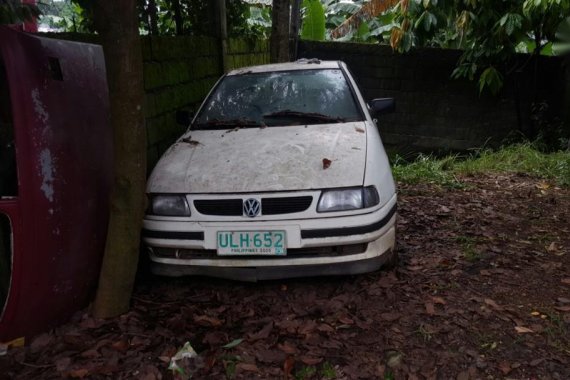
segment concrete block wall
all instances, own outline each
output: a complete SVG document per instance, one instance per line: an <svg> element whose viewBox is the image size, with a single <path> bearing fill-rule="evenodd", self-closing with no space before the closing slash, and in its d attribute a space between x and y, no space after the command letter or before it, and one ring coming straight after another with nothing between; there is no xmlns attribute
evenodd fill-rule
<svg viewBox="0 0 570 380"><path fill-rule="evenodd" d="M316 42L302 41L299 46L299 57L345 61L356 78L367 100L383 97L392 97L396 99L396 113L381 118L379 122L381 134L386 144L401 152L465 150L490 145L498 145L513 131L529 132L530 127L530 105L534 99L533 65L528 65L521 72L507 78L503 91L497 96L486 94L480 95L475 82L451 79L450 76L460 56L461 51L436 49L420 49L407 54L395 54L389 46L333 42ZM546 57L541 60L538 73L538 91L536 100L547 100L556 112L561 112L564 89L564 76L560 59ZM525 62L529 56L520 56L512 64Z"/></svg>
<svg viewBox="0 0 570 380"><path fill-rule="evenodd" d="M227 59L227 64L226 68L229 70L237 69L242 67L266 64L270 62L269 51L269 40L255 40L234 38L228 40Z"/></svg>
<svg viewBox="0 0 570 380"><path fill-rule="evenodd" d="M221 55L219 51L219 42L216 38L202 37L143 37L142 42L145 97L145 107L147 135L147 157L149 169L153 167L160 156L186 128L176 123L176 111L180 109L195 110L215 83L221 74Z"/></svg>

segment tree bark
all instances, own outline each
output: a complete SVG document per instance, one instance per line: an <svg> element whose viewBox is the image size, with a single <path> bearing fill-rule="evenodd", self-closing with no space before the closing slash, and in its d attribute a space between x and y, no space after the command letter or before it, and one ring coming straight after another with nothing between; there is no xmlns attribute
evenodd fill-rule
<svg viewBox="0 0 570 380"><path fill-rule="evenodd" d="M290 51L290 60L293 61L297 59L297 52L299 36L300 26L300 22L301 14L300 16L301 6L301 0L293 0L292 3L291 17L290 26L289 47Z"/></svg>
<svg viewBox="0 0 570 380"><path fill-rule="evenodd" d="M148 3L148 9L149 27L149 31L151 35L158 35L158 18L156 2L155 0L149 0Z"/></svg>
<svg viewBox="0 0 570 380"><path fill-rule="evenodd" d="M285 62L289 61L289 33L290 11L290 0L273 0L272 17L272 27L270 39L270 59L272 63Z"/></svg>
<svg viewBox="0 0 570 380"><path fill-rule="evenodd" d="M176 34L179 35L183 35L184 33L184 28L180 2L179 0L171 0L172 7L174 15L174 19L176 28Z"/></svg>
<svg viewBox="0 0 570 380"><path fill-rule="evenodd" d="M128 311L138 263L141 224L144 213L146 170L146 134L143 108L144 98L141 43L138 31L138 18L136 12L136 0L101 0L94 3L94 12L95 24L104 48L111 107L111 123L113 128L115 171L114 187L111 196L111 211L104 257L96 296L93 307L93 312L96 317L106 318L116 316Z"/></svg>
<svg viewBox="0 0 570 380"><path fill-rule="evenodd" d="M215 8L215 13L216 35L220 41L220 48L221 64L222 72L226 73L229 69L227 57L228 45L227 38L228 40L227 25L227 13L226 0L217 0Z"/></svg>

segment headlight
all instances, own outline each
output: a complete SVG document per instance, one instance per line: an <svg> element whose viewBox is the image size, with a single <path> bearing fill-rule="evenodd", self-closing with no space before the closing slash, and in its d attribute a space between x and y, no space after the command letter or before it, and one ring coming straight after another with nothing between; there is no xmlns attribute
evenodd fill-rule
<svg viewBox="0 0 570 380"><path fill-rule="evenodd" d="M369 187L363 188L362 187L345 189L324 191L321 195L317 209L318 212L328 212L354 210L372 207L379 203L379 194L374 186Z"/></svg>
<svg viewBox="0 0 570 380"><path fill-rule="evenodd" d="M185 195L151 195L150 205L148 213L153 215L168 216L189 216L191 215L189 206L186 199Z"/></svg>

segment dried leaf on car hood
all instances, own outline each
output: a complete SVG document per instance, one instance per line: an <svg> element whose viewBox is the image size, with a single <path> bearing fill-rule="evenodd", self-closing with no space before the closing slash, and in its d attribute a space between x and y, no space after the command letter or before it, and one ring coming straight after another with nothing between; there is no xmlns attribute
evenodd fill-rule
<svg viewBox="0 0 570 380"><path fill-rule="evenodd" d="M185 143L187 143L193 146L199 145L202 144L198 141L194 140L191 139L191 136L189 136L187 137L182 139L181 141Z"/></svg>

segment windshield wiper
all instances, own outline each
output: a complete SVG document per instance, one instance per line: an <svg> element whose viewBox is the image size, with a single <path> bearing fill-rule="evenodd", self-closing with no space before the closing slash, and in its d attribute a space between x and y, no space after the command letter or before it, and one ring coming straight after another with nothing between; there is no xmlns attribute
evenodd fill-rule
<svg viewBox="0 0 570 380"><path fill-rule="evenodd" d="M244 128L251 127L259 127L263 124L257 121L245 118L240 118L238 119L213 119L208 121L205 123L196 124L198 128L205 127L212 127L216 128L229 127L240 127Z"/></svg>
<svg viewBox="0 0 570 380"><path fill-rule="evenodd" d="M307 112L287 110L279 111L263 115L263 118L296 118L312 120L328 122L343 122L346 120L341 117L335 117L318 113Z"/></svg>

